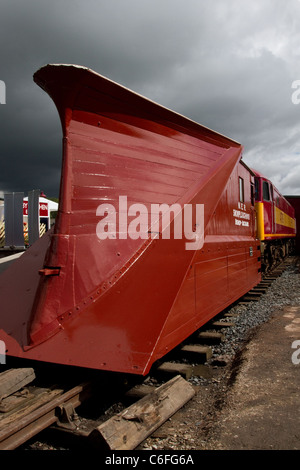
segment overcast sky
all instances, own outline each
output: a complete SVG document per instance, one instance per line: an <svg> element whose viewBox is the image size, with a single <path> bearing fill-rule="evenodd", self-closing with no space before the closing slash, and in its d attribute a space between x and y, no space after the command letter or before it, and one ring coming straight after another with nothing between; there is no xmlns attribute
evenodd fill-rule
<svg viewBox="0 0 300 470"><path fill-rule="evenodd" d="M270 178L282 193L300 195L300 105L292 103L292 83L300 78L300 0L46 0L0 0L0 79L6 84L6 104L0 104L0 191L26 191L37 188L42 190L50 197L58 197L61 161L61 129L58 115L52 100L32 80L35 71L47 63L71 63L85 66L165 106L238 141L244 146L244 161Z"/></svg>

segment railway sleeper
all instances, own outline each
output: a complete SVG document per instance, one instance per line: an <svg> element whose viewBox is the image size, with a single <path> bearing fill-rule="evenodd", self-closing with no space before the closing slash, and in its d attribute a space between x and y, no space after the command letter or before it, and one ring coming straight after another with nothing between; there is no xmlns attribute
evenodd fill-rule
<svg viewBox="0 0 300 470"><path fill-rule="evenodd" d="M179 375L174 377L166 383L155 389L151 392L132 405L103 423L92 431L89 436L89 440L92 445L98 449L109 450L133 450L190 400L195 396L195 390L191 385Z"/></svg>
<svg viewBox="0 0 300 470"><path fill-rule="evenodd" d="M0 420L0 450L14 450L45 429L56 423L57 425L62 417L61 425L65 425L70 424L74 414L73 410L91 396L91 383L84 383L66 391L60 388L52 389L46 389L38 387L32 388L33 396L20 406L10 412L4 414Z"/></svg>
<svg viewBox="0 0 300 470"><path fill-rule="evenodd" d="M158 366L155 372L156 376L162 379L167 379L171 376L181 375L184 379L188 380L192 377L202 377L208 379L212 378L212 372L210 367L206 365L202 364L198 364L196 365L179 362L166 361Z"/></svg>
<svg viewBox="0 0 300 470"><path fill-rule="evenodd" d="M220 321L214 321L215 322L212 322L211 326L214 330L215 329L229 328L234 326L234 322Z"/></svg>
<svg viewBox="0 0 300 470"><path fill-rule="evenodd" d="M182 346L179 352L182 357L192 361L193 360L197 361L198 362L207 362L212 356L212 351L210 347L201 345L191 344L187 344L183 346Z"/></svg>
<svg viewBox="0 0 300 470"><path fill-rule="evenodd" d="M5 371L0 374L0 403L7 397L18 391L27 385L35 380L35 371L31 368L21 368L17 369L10 369Z"/></svg>
<svg viewBox="0 0 300 470"><path fill-rule="evenodd" d="M256 296L257 297L251 296L245 296L244 298L243 296L243 301L248 303L251 302L256 302L260 300L260 297Z"/></svg>
<svg viewBox="0 0 300 470"><path fill-rule="evenodd" d="M225 335L219 332L212 332L206 331L202 331L198 333L197 338L198 341L204 344L210 345L214 345L219 344L225 340Z"/></svg>

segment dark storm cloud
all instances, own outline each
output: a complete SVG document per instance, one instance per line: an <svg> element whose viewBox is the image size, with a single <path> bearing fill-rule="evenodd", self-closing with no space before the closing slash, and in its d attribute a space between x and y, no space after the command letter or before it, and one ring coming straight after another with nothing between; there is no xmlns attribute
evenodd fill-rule
<svg viewBox="0 0 300 470"><path fill-rule="evenodd" d="M254 0L248 3L237 0L186 0L88 0L84 1L2 0L0 8L0 79L6 82L6 105L0 105L0 155L1 161L0 190L19 190L42 189L50 196L58 196L61 156L61 131L59 119L52 101L32 80L33 72L47 63L73 63L86 66L162 104L242 143L245 147L244 160L272 178L283 192L300 194L299 172L300 168L299 128L300 108L291 102L292 82L300 77L299 47L300 43L300 3L296 0Z"/></svg>

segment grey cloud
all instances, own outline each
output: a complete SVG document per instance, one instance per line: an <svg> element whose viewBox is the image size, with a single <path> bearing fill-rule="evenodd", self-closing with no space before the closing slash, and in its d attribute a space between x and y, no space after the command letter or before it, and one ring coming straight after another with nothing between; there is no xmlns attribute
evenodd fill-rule
<svg viewBox="0 0 300 470"><path fill-rule="evenodd" d="M291 103L292 81L300 78L300 1L256 0L249 2L238 0L188 0L184 2L177 0L56 0L49 2L42 0L2 0L0 22L0 79L5 81L7 89L7 105L0 105L0 155L1 161L0 190L29 190L39 186L50 196L58 196L61 158L61 132L59 119L55 108L49 97L33 83L32 74L45 63L73 63L86 66L194 120L241 142L245 147L244 160L274 179L282 192L299 192L299 128L300 108Z"/></svg>

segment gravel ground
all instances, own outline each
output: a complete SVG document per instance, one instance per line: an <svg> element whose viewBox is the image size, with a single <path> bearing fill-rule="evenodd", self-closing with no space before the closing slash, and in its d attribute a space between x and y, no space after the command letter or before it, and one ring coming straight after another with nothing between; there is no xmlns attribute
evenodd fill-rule
<svg viewBox="0 0 300 470"><path fill-rule="evenodd" d="M246 339L249 334L249 330L259 326L269 320L272 315L273 311L288 305L300 305L300 287L299 266L296 261L286 269L281 276L274 281L259 301L253 302L249 302L249 305L236 305L227 312L233 315L234 326L227 328L223 331L226 336L226 340L218 346L213 348L213 357L224 356L232 359L240 348L242 342ZM232 318L228 317L227 321L231 322Z"/></svg>
<svg viewBox="0 0 300 470"><path fill-rule="evenodd" d="M276 330L271 326L272 320L277 315L282 316L283 309L288 306L300 306L300 288L299 259L295 259L280 277L274 281L259 301L252 302L247 305L235 305L228 312L234 317L227 317L227 321L234 322L234 326L221 330L226 340L219 345L213 347L213 356L209 362L212 366L218 360L219 364L223 361L224 367L212 367L214 373L210 379L192 377L189 381L195 386L196 397L192 400L141 445L139 449L150 450L208 450L223 449L222 444L215 436L222 428L221 423L226 423L225 428L229 425L230 421L228 417L231 411L232 391L241 371L241 364L245 359L243 355L256 337L258 345L265 340L258 336L265 325L271 330L273 328L277 341L281 341L281 330ZM245 396L257 393L246 383L242 392ZM259 370L258 374L264 374L260 380L264 381L268 371L264 370L266 366L262 365L262 371ZM282 357L278 357L277 369L280 370ZM264 427L272 426L269 421ZM273 397L268 398L272 404ZM227 429L225 436L231 432ZM243 428L243 424L239 423L239 427ZM278 436L280 447L280 432ZM224 447L231 449L235 447ZM269 341L273 341L272 336ZM243 414L240 409L239 414ZM234 435L235 439L239 435Z"/></svg>
<svg viewBox="0 0 300 470"><path fill-rule="evenodd" d="M212 346L213 355L208 364L228 363L234 359L237 354L243 347L245 341L249 340L255 329L269 320L274 310L290 305L300 305L300 280L299 271L300 261L294 258L292 262L287 268L271 285L267 290L265 294L261 296L260 300L247 303L247 305L241 305L238 303L232 307L226 312L231 315L221 321L233 322L235 326L227 327L221 331L225 336L225 341L216 346ZM210 382L202 378L192 377L189 381L197 386L202 383L206 384Z"/></svg>

